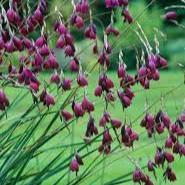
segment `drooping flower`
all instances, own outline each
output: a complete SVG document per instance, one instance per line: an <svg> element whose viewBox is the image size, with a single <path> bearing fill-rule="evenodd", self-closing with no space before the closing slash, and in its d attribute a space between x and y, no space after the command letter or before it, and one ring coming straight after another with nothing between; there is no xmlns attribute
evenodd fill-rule
<svg viewBox="0 0 185 185"><path fill-rule="evenodd" d="M71 17L71 24L75 26L79 29L81 29L84 25L84 21L82 17L76 14L73 14Z"/></svg>
<svg viewBox="0 0 185 185"><path fill-rule="evenodd" d="M7 107L9 106L9 101L5 94L1 89L0 92L0 110L4 111L6 108Z"/></svg>
<svg viewBox="0 0 185 185"><path fill-rule="evenodd" d="M176 181L176 175L175 174L170 167L167 167L166 171L165 171L163 176L164 176L166 180L167 177L168 180L174 182L172 181Z"/></svg>
<svg viewBox="0 0 185 185"><path fill-rule="evenodd" d="M55 73L53 74L52 75L50 79L50 82L53 83L57 84L58 86L60 83L60 79L61 81L59 74Z"/></svg>
<svg viewBox="0 0 185 185"><path fill-rule="evenodd" d="M113 34L114 36L118 36L119 35L119 31L112 26L112 24L111 24L109 25L108 25L105 31L107 35Z"/></svg>
<svg viewBox="0 0 185 185"><path fill-rule="evenodd" d="M78 172L79 170L79 165L75 157L71 162L70 166L70 170L73 172Z"/></svg>
<svg viewBox="0 0 185 185"><path fill-rule="evenodd" d="M77 82L80 87L84 87L88 85L88 82L86 77L85 74L81 73L80 72L77 78Z"/></svg>
<svg viewBox="0 0 185 185"><path fill-rule="evenodd" d="M90 113L90 112L94 111L94 107L93 103L90 102L87 98L88 97L84 97L83 101L82 102L82 106L83 110Z"/></svg>
<svg viewBox="0 0 185 185"><path fill-rule="evenodd" d="M42 104L45 105L49 108L51 105L55 105L55 102L54 97L47 92L46 89L43 89L43 90L40 95L40 101L44 103Z"/></svg>
<svg viewBox="0 0 185 185"><path fill-rule="evenodd" d="M67 122L73 118L73 115L69 112L65 110L61 110L60 115L63 121L64 120L66 122Z"/></svg>
<svg viewBox="0 0 185 185"><path fill-rule="evenodd" d="M109 154L111 151L112 135L111 137L110 133L108 129L105 129L103 135L102 143L99 147L99 149L98 149L100 153L104 152L105 154Z"/></svg>
<svg viewBox="0 0 185 185"><path fill-rule="evenodd" d="M63 78L61 84L62 89L65 91L67 91L71 89L72 80L67 78Z"/></svg>
<svg viewBox="0 0 185 185"><path fill-rule="evenodd" d="M168 21L175 20L177 19L177 13L174 11L170 11L168 12L164 15L164 19Z"/></svg>
<svg viewBox="0 0 185 185"><path fill-rule="evenodd" d="M82 14L87 14L89 11L89 5L88 0L83 0L79 1L76 5L76 10L75 8L76 12L78 12Z"/></svg>
<svg viewBox="0 0 185 185"><path fill-rule="evenodd" d="M95 24L91 24L86 28L85 33L85 37L89 38L87 39L95 40L96 38L96 25Z"/></svg>
<svg viewBox="0 0 185 185"><path fill-rule="evenodd" d="M82 104L80 103L73 102L72 104L72 108L74 113L77 118L82 117L83 117L84 113L85 113L82 107Z"/></svg>
<svg viewBox="0 0 185 185"><path fill-rule="evenodd" d="M130 25L133 21L133 18L128 9L123 9L122 14L124 18L124 22L128 22Z"/></svg>
<svg viewBox="0 0 185 185"><path fill-rule="evenodd" d="M91 115L87 124L87 129L86 130L85 137L89 138L93 136L93 135L97 135L98 134L98 130L96 126L95 127L95 122L94 117L93 119Z"/></svg>
<svg viewBox="0 0 185 185"><path fill-rule="evenodd" d="M117 129L121 127L122 123L120 120L115 119L111 119L111 123L114 128L118 128Z"/></svg>

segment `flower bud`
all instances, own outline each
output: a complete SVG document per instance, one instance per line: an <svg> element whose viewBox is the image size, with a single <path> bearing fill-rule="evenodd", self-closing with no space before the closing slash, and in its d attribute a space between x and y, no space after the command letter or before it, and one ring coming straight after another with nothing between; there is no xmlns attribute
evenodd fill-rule
<svg viewBox="0 0 185 185"><path fill-rule="evenodd" d="M54 83L58 85L60 84L60 77L57 73L52 75L50 81L52 82L50 83Z"/></svg>
<svg viewBox="0 0 185 185"><path fill-rule="evenodd" d="M88 85L88 82L86 76L83 74L79 74L77 78L77 82L80 87L84 87Z"/></svg>
<svg viewBox="0 0 185 185"><path fill-rule="evenodd" d="M70 90L71 88L71 86L72 80L66 78L65 77L62 81L61 85L63 90L66 91Z"/></svg>
<svg viewBox="0 0 185 185"><path fill-rule="evenodd" d="M130 25L133 21L133 19L129 11L127 10L129 9L123 9L122 15L124 16L124 21L129 23Z"/></svg>
<svg viewBox="0 0 185 185"><path fill-rule="evenodd" d="M90 112L94 111L94 107L93 103L90 102L87 98L88 97L84 97L84 98L82 102L82 107L84 111L89 112Z"/></svg>
<svg viewBox="0 0 185 185"><path fill-rule="evenodd" d="M164 16L164 19L168 21L175 20L177 19L177 13L173 11L171 11L167 12Z"/></svg>
<svg viewBox="0 0 185 185"><path fill-rule="evenodd" d="M4 92L1 90L0 91L0 110L4 111L6 107L10 106L9 105L9 101L6 96Z"/></svg>
<svg viewBox="0 0 185 185"><path fill-rule="evenodd" d="M79 165L76 159L76 158L72 160L70 165L70 169L73 173L74 171L77 172L79 171Z"/></svg>
<svg viewBox="0 0 185 185"><path fill-rule="evenodd" d="M73 115L67 111L63 110L60 112L60 114L61 118L66 122L67 122L73 118Z"/></svg>
<svg viewBox="0 0 185 185"><path fill-rule="evenodd" d="M14 8L9 8L7 11L6 15L8 19L9 22L14 23L16 12L12 9Z"/></svg>
<svg viewBox="0 0 185 185"><path fill-rule="evenodd" d="M88 26L85 31L85 37L89 39L94 40L96 39L96 28L95 24L92 24Z"/></svg>
<svg viewBox="0 0 185 185"><path fill-rule="evenodd" d="M82 107L82 104L78 103L74 103L73 109L74 113L77 118L79 117L83 117L84 113L84 111Z"/></svg>
<svg viewBox="0 0 185 185"><path fill-rule="evenodd" d="M114 128L118 128L117 129L121 127L122 123L120 120L112 119L111 118L111 123Z"/></svg>

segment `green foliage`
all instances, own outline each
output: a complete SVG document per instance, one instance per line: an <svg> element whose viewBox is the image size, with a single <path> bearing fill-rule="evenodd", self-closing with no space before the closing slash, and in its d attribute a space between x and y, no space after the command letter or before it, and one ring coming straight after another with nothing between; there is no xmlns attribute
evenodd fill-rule
<svg viewBox="0 0 185 185"><path fill-rule="evenodd" d="M99 135L93 139L93 143L89 146L83 142L83 137L86 127L87 118L85 117L77 121L68 122L68 126L70 130L74 127L74 143L71 145L71 132L69 133L64 123L60 121L58 113L59 106L64 107L70 100L75 90L65 95L57 91L53 85L50 86L51 91L56 94L58 105L53 108L48 110L39 104L33 105L30 100L32 95L25 89L23 90L12 91L12 88L6 87L5 90L12 102L7 111L7 119L3 112L0 117L1 122L0 145L1 149L0 154L0 168L1 184L40 184L42 183L47 185L52 184L77 184L77 182L82 185L89 184L109 184L120 183L133 184L130 182L131 176L131 172L134 166L129 164L127 157L140 158L139 164L144 165L148 159L147 156L143 157L143 152L147 152L148 155L153 154L155 150L154 142L159 146L163 144L164 138L156 136L157 143L151 139L150 141L142 134L143 130L138 126L141 119L141 113L144 109L143 103L147 95L150 104L157 102L161 99L161 92L164 96L173 88L183 81L183 74L177 71L175 76L171 71L162 74L160 83L152 83L152 88L145 93L138 85L134 90L138 94L133 103L134 105L126 111L127 116L140 134L140 138L143 144L135 146L135 150L130 150L120 149L118 143L114 143L111 154L108 157L100 156L97 150L98 145L102 136L101 130ZM175 119L177 115L181 112L183 93L183 86L178 87L174 93L166 95L164 100L168 100L165 105L165 109L171 117ZM79 151L84 161L85 165L81 167L78 177L70 172L70 183L68 180L69 168L69 163L73 156L70 152L72 146ZM178 180L174 185L180 185L184 177L183 172L184 159L182 158L175 162L173 167L177 173ZM110 108L111 115L120 119L124 119L124 115L119 113L123 110L117 101L116 106ZM97 73L95 73L89 77L92 82L88 88L88 97L94 101L93 92L96 82L95 80ZM97 123L103 111L102 101L96 105L95 119ZM155 103L155 105L150 111L154 112L160 108L160 103ZM118 80L114 72L108 74L115 82ZM157 172L160 177L157 181L162 185L162 171ZM174 112L174 103L178 107ZM101 178L103 174L104 179ZM160 85L167 84L163 86Z"/></svg>

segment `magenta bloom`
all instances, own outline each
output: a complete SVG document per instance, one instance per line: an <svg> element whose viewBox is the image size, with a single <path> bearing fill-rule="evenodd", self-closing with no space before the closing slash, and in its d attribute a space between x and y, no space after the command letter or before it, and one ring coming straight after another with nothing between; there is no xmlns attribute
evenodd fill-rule
<svg viewBox="0 0 185 185"><path fill-rule="evenodd" d="M80 87L84 87L88 85L88 83L87 79L85 75L80 73L77 78L77 82Z"/></svg>
<svg viewBox="0 0 185 185"><path fill-rule="evenodd" d="M76 12L78 12L82 14L85 14L89 12L89 5L88 0L81 0L80 2L76 4Z"/></svg>
<svg viewBox="0 0 185 185"><path fill-rule="evenodd" d="M73 172L78 172L79 170L79 165L76 159L73 159L71 162L70 166L70 170Z"/></svg>
<svg viewBox="0 0 185 185"><path fill-rule="evenodd" d="M64 91L67 91L71 89L72 80L70 79L64 78L61 83L61 86Z"/></svg>
<svg viewBox="0 0 185 185"><path fill-rule="evenodd" d="M122 13L122 14L124 17L124 21L129 23L130 25L133 21L133 18L129 11L127 10L129 9L124 9Z"/></svg>
<svg viewBox="0 0 185 185"><path fill-rule="evenodd" d="M112 24L111 24L107 26L106 30L105 30L107 35L113 34L114 36L118 36L119 35L119 31L112 26Z"/></svg>
<svg viewBox="0 0 185 185"><path fill-rule="evenodd" d="M78 118L79 117L83 117L84 113L84 111L82 107L82 104L81 103L77 103L73 102L72 107L73 110L76 117Z"/></svg>
<svg viewBox="0 0 185 185"><path fill-rule="evenodd" d="M73 115L69 112L65 110L62 110L60 113L60 115L63 119L66 123L67 122L73 118Z"/></svg>
<svg viewBox="0 0 185 185"><path fill-rule="evenodd" d="M99 96L99 98L102 94L102 87L101 86L97 86L94 93L95 96Z"/></svg>
<svg viewBox="0 0 185 185"><path fill-rule="evenodd" d="M69 67L72 72L78 72L79 70L79 63L78 59L75 58L71 60L69 64Z"/></svg>
<svg viewBox="0 0 185 185"><path fill-rule="evenodd" d="M88 138L92 137L93 135L97 135L98 134L98 130L96 126L95 125L95 121L91 116L88 122L86 131L85 136Z"/></svg>
<svg viewBox="0 0 185 185"><path fill-rule="evenodd" d="M5 94L1 89L0 92L0 110L4 111L6 107L10 106L9 105L9 101Z"/></svg>
<svg viewBox="0 0 185 185"><path fill-rule="evenodd" d="M89 112L93 112L94 111L94 107L93 103L90 102L87 98L88 97L84 97L83 101L82 102L82 107L84 111Z"/></svg>
<svg viewBox="0 0 185 185"><path fill-rule="evenodd" d="M170 167L167 167L167 168L164 174L164 177L168 179L168 180L174 182L172 181L176 181L176 175L175 174Z"/></svg>
<svg viewBox="0 0 185 185"><path fill-rule="evenodd" d="M51 77L50 81L53 83L57 84L58 86L60 83L60 76L56 73L57 74L54 73Z"/></svg>
<svg viewBox="0 0 185 185"><path fill-rule="evenodd" d="M84 26L84 22L83 18L78 15L74 14L71 16L71 24L75 26L79 29L80 29Z"/></svg>
<svg viewBox="0 0 185 185"><path fill-rule="evenodd" d="M120 120L112 119L111 122L112 126L118 129L119 128L121 127L122 123Z"/></svg>
<svg viewBox="0 0 185 185"><path fill-rule="evenodd" d="M55 105L55 101L53 96L47 93L48 92L44 89L40 95L40 101L44 103L42 104L45 105L49 108L49 106L54 105Z"/></svg>
<svg viewBox="0 0 185 185"><path fill-rule="evenodd" d="M85 31L85 37L90 38L88 39L95 40L96 38L96 25L94 24L92 24L88 26Z"/></svg>
<svg viewBox="0 0 185 185"><path fill-rule="evenodd" d="M6 14L9 22L14 23L15 18L16 14L16 12L12 9L14 8L10 8L9 10L8 8L7 14Z"/></svg>
<svg viewBox="0 0 185 185"><path fill-rule="evenodd" d="M164 19L168 21L175 20L177 19L177 13L174 11L169 11L171 12L167 12L164 16Z"/></svg>

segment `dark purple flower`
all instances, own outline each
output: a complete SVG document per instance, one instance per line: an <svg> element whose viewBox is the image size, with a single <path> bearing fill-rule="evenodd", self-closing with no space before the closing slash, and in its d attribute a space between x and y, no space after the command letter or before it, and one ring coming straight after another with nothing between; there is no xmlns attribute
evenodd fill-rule
<svg viewBox="0 0 185 185"><path fill-rule="evenodd" d="M60 115L65 122L67 122L73 118L73 115L69 112L65 110L61 110Z"/></svg>
<svg viewBox="0 0 185 185"><path fill-rule="evenodd" d="M72 81L71 79L64 78L61 83L61 86L64 91L70 90L71 89L71 85Z"/></svg>
<svg viewBox="0 0 185 185"><path fill-rule="evenodd" d="M155 167L156 167L155 163L150 160L149 160L147 165L148 169L148 171L155 171Z"/></svg>
<svg viewBox="0 0 185 185"><path fill-rule="evenodd" d="M163 150L160 148L158 148L156 153L155 156L155 164L159 166L162 165L163 167L165 160L165 156Z"/></svg>
<svg viewBox="0 0 185 185"><path fill-rule="evenodd" d="M85 136L88 138L92 137L93 135L97 135L98 134L98 130L96 126L95 127L95 122L94 118L90 117L90 118L88 122L86 131Z"/></svg>
<svg viewBox="0 0 185 185"><path fill-rule="evenodd" d="M15 46L17 50L22 51L23 47L23 43L21 39L15 36L13 38L14 47Z"/></svg>
<svg viewBox="0 0 185 185"><path fill-rule="evenodd" d="M12 9L14 8L9 8L7 11L6 15L8 19L9 22L14 23L15 18L16 14L16 12Z"/></svg>
<svg viewBox="0 0 185 185"><path fill-rule="evenodd" d="M117 72L119 78L125 78L126 74L126 68L124 64L119 64L119 66Z"/></svg>
<svg viewBox="0 0 185 185"><path fill-rule="evenodd" d="M133 182L137 182L140 183L144 181L146 179L144 173L140 170L142 169L137 168L136 169L133 173L133 177L131 178L133 178Z"/></svg>
<svg viewBox="0 0 185 185"><path fill-rule="evenodd" d="M58 85L60 84L60 76L56 73L54 73L51 77L50 81L52 82L50 83L54 83Z"/></svg>
<svg viewBox="0 0 185 185"><path fill-rule="evenodd" d="M39 84L34 82L31 82L29 86L31 87L29 88L35 92L38 92L39 90Z"/></svg>
<svg viewBox="0 0 185 185"><path fill-rule="evenodd" d="M172 148L173 144L173 142L171 137L169 137L166 139L165 146L167 148Z"/></svg>
<svg viewBox="0 0 185 185"><path fill-rule="evenodd" d="M86 76L84 74L80 73L77 78L77 82L80 87L84 87L88 85L88 82Z"/></svg>
<svg viewBox="0 0 185 185"><path fill-rule="evenodd" d="M119 4L118 0L105 0L106 8L115 8L113 7L119 6Z"/></svg>
<svg viewBox="0 0 185 185"><path fill-rule="evenodd" d="M88 13L89 11L89 5L88 0L81 0L80 2L76 4L76 10L75 8L76 12L78 12L84 14Z"/></svg>
<svg viewBox="0 0 185 185"><path fill-rule="evenodd" d="M4 43L5 44L2 36L0 36L0 49L1 51L4 47Z"/></svg>
<svg viewBox="0 0 185 185"><path fill-rule="evenodd" d="M118 0L119 4L119 6L128 6L129 2L129 0Z"/></svg>
<svg viewBox="0 0 185 185"><path fill-rule="evenodd" d="M15 51L15 47L13 41L13 39L11 39L7 42L6 42L4 46L6 51L9 53L11 53Z"/></svg>
<svg viewBox="0 0 185 185"><path fill-rule="evenodd" d="M111 123L113 127L117 128L117 129L121 127L122 123L120 120L112 119L111 118Z"/></svg>
<svg viewBox="0 0 185 185"><path fill-rule="evenodd" d="M119 31L112 26L112 24L111 24L109 25L108 25L105 31L107 35L114 34L112 35L118 36L119 35Z"/></svg>
<svg viewBox="0 0 185 185"><path fill-rule="evenodd" d="M33 44L32 44L31 40L25 37L24 36L23 42L24 46L28 49L32 48L33 46Z"/></svg>
<svg viewBox="0 0 185 185"><path fill-rule="evenodd" d="M175 174L170 167L167 167L167 168L163 176L169 180L170 181L176 181L176 175Z"/></svg>
<svg viewBox="0 0 185 185"><path fill-rule="evenodd" d="M0 92L0 110L4 111L6 107L10 106L9 105L9 101L5 94L1 89Z"/></svg>
<svg viewBox="0 0 185 185"><path fill-rule="evenodd" d="M73 173L74 171L77 172L79 171L79 165L75 157L71 162L70 167L70 169Z"/></svg>
<svg viewBox="0 0 185 185"><path fill-rule="evenodd" d="M177 19L177 13L174 11L170 11L168 12L164 15L164 19L168 21L175 20Z"/></svg>
<svg viewBox="0 0 185 185"><path fill-rule="evenodd" d="M172 163L174 161L174 157L173 154L169 153L170 152L165 152L164 154L165 158L168 163Z"/></svg>
<svg viewBox="0 0 185 185"><path fill-rule="evenodd" d="M122 15L124 16L124 21L129 23L130 24L133 22L133 18L128 9L123 9Z"/></svg>
<svg viewBox="0 0 185 185"><path fill-rule="evenodd" d="M58 40L57 39L56 47L58 48L62 48L60 49L64 48L65 44L66 46L66 42L64 36L60 36Z"/></svg>
<svg viewBox="0 0 185 185"><path fill-rule="evenodd" d="M71 60L69 64L69 67L72 72L78 72L79 70L79 62L77 58L75 58Z"/></svg>
<svg viewBox="0 0 185 185"><path fill-rule="evenodd" d="M75 50L74 46L70 45L66 45L64 49L65 55L66 56L71 56L69 57L74 56L75 52Z"/></svg>
<svg viewBox="0 0 185 185"><path fill-rule="evenodd" d="M55 103L54 97L47 93L48 92L44 89L40 95L40 101L44 103L42 104L45 105L49 108L49 106L56 104Z"/></svg>
<svg viewBox="0 0 185 185"><path fill-rule="evenodd" d="M91 24L86 28L85 33L85 37L90 38L88 39L95 40L96 38L96 25L95 24Z"/></svg>
<svg viewBox="0 0 185 185"><path fill-rule="evenodd" d="M55 30L61 35L66 34L67 33L67 29L65 25L61 23L57 24L59 25L55 25Z"/></svg>
<svg viewBox="0 0 185 185"><path fill-rule="evenodd" d="M46 45L46 40L44 36L41 36L38 38L37 39L35 42L35 46L40 47L42 47L45 43Z"/></svg>
<svg viewBox="0 0 185 185"><path fill-rule="evenodd" d="M84 111L82 107L82 104L81 103L77 103L73 102L72 106L74 113L77 118L79 117L83 117L84 113Z"/></svg>
<svg viewBox="0 0 185 185"><path fill-rule="evenodd" d="M75 26L79 29L80 29L84 26L84 22L83 18L78 15L74 14L73 14L71 18L71 24Z"/></svg>
<svg viewBox="0 0 185 185"><path fill-rule="evenodd" d="M94 111L94 107L93 103L90 102L87 98L88 97L84 97L84 98L82 102L82 107L84 111L89 112L90 112Z"/></svg>
<svg viewBox="0 0 185 185"><path fill-rule="evenodd" d="M43 56L48 56L50 54L50 50L48 46L45 44L40 48L39 49L39 53Z"/></svg>
<svg viewBox="0 0 185 185"><path fill-rule="evenodd" d="M46 94L45 98L44 99L44 103L43 101L44 105L46 105L48 107L55 104L55 102L54 97L49 94Z"/></svg>
<svg viewBox="0 0 185 185"><path fill-rule="evenodd" d="M99 96L99 98L102 94L102 87L98 85L95 90L94 94L95 96Z"/></svg>

